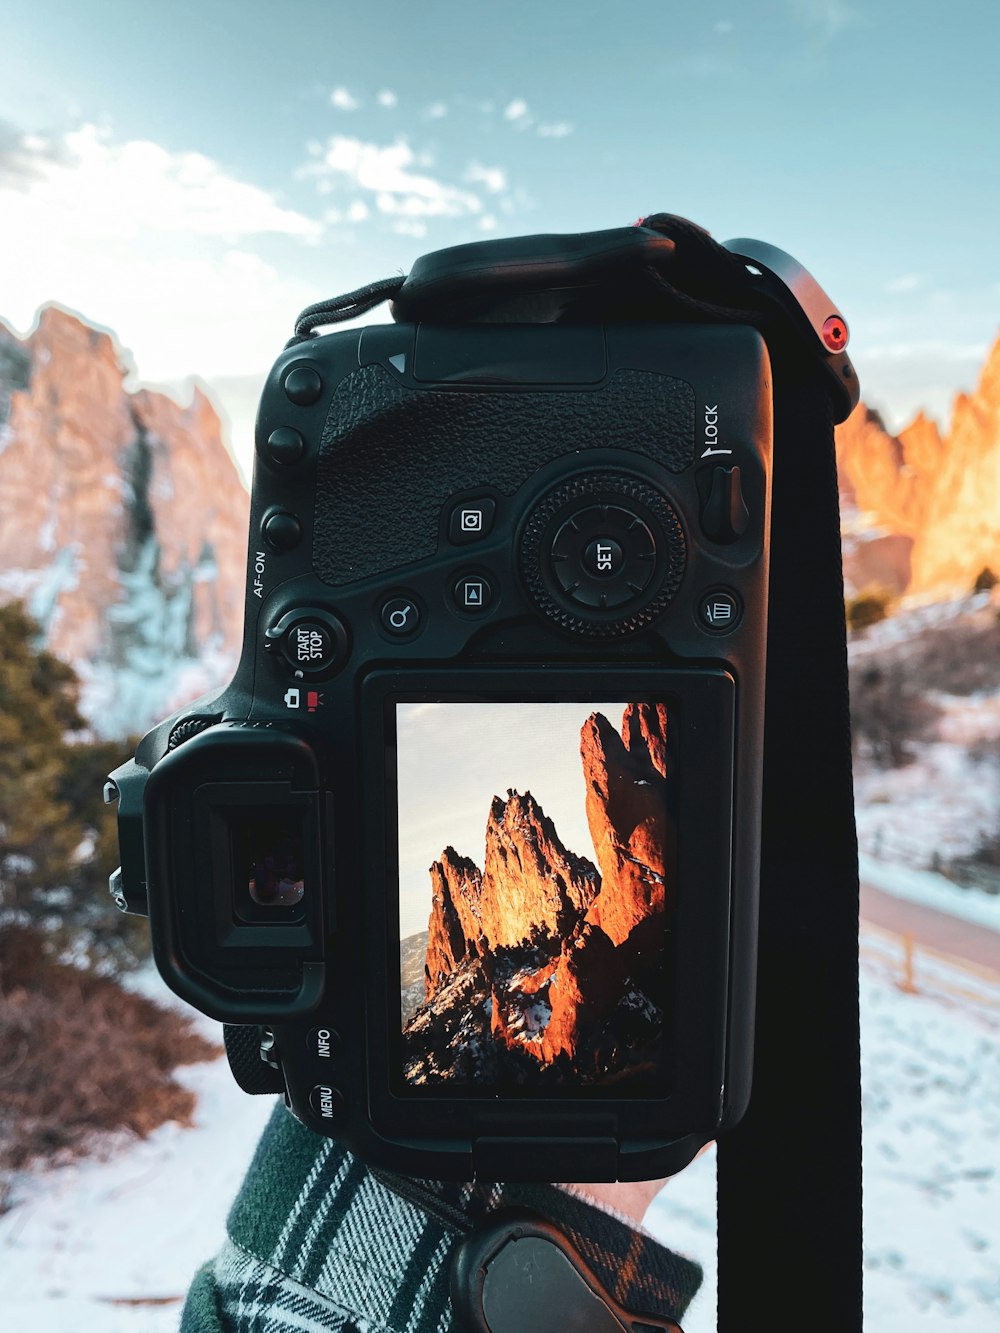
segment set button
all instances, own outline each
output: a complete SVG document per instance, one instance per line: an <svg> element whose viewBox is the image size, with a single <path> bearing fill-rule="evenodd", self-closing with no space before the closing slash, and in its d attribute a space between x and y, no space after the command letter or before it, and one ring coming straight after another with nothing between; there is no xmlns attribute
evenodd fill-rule
<svg viewBox="0 0 1000 1333"><path fill-rule="evenodd" d="M597 578L614 578L622 572L625 564L625 554L621 545L610 536L596 538L588 544L583 553L583 566L590 575Z"/></svg>
<svg viewBox="0 0 1000 1333"><path fill-rule="evenodd" d="M557 531L550 553L552 571L565 596L582 607L604 610L627 606L640 598L655 574L657 552L654 538L647 524L635 512L615 504L598 504L579 509L564 521Z"/></svg>

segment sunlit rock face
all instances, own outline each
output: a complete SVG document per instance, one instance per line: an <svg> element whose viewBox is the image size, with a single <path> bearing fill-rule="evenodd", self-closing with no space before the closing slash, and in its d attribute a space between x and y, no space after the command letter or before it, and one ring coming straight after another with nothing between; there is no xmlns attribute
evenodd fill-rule
<svg viewBox="0 0 1000 1333"><path fill-rule="evenodd" d="M404 1005L403 1031L405 1076L413 1083L470 1082L486 1086L609 1082L655 1069L664 1035L667 939L676 908L676 888L672 880L676 831L669 813L668 715L663 704L627 704L619 731L600 711L590 714L580 732L579 756L586 787L586 816L596 863L567 849L533 793L513 790L493 798L486 822L484 869L448 845L430 868L432 903L426 943L423 1005Z"/></svg>
<svg viewBox="0 0 1000 1333"><path fill-rule="evenodd" d="M47 648L76 667L84 680L83 706L97 730L109 736L144 728L175 703L225 682L238 656L242 633L249 495L222 440L220 422L209 400L198 389L186 408L158 392L126 392L121 355L110 337L56 307L47 307L32 335L22 341L0 324L0 597L21 599L43 628Z"/></svg>
<svg viewBox="0 0 1000 1333"><path fill-rule="evenodd" d="M949 429L943 437L935 424L920 414L896 437L887 432L878 416L861 404L837 430L837 452L844 534L845 578L849 593L877 586L899 593L942 595L969 591L984 566L1000 575L1000 340L988 358L975 392L957 397Z"/></svg>
<svg viewBox="0 0 1000 1333"><path fill-rule="evenodd" d="M647 916L664 913L666 862L672 854L673 829L668 819L665 795L667 710L664 705L630 704L624 712L621 736L601 713L593 714L582 731L581 752L587 791L587 818L602 880L601 892L588 910L587 921L599 926L615 945L621 945Z"/></svg>

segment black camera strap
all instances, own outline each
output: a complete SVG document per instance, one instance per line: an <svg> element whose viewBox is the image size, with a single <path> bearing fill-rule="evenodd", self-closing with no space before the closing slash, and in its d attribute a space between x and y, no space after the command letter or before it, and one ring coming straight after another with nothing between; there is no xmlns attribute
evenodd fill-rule
<svg viewBox="0 0 1000 1333"><path fill-rule="evenodd" d="M452 248L418 259L409 277L388 279L302 312L292 344L307 340L322 325L358 316L390 298L396 319L445 323L652 320L741 323L756 326L768 344L774 376L774 442L756 1028L752 1098L745 1120L718 1143L719 1328L727 1333L746 1327L747 1311L759 1308L767 1275L780 1271L766 1325L773 1332L848 1333L861 1329L861 1143L858 978L858 868L853 806L845 631L834 428L857 399L856 381L834 333L825 350L802 302L766 268L729 251L688 220L658 213L629 228L571 236L526 237Z"/></svg>

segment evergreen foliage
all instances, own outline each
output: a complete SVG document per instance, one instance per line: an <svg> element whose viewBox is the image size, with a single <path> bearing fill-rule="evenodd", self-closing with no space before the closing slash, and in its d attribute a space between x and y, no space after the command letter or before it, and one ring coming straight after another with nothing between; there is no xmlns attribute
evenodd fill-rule
<svg viewBox="0 0 1000 1333"><path fill-rule="evenodd" d="M89 739L79 708L79 682L72 668L38 646L40 630L19 604L0 605L0 926L16 922L41 927L51 952L64 953L81 962L99 962L109 970L130 967L149 951L145 921L121 915L109 897L106 878L117 863L116 810L103 804L104 777L135 748L131 740L98 743Z"/></svg>

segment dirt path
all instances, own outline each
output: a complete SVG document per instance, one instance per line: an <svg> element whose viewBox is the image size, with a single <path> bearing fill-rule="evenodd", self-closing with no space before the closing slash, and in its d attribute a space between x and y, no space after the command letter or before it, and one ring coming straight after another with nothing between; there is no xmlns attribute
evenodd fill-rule
<svg viewBox="0 0 1000 1333"><path fill-rule="evenodd" d="M860 913L862 921L900 935L911 934L915 943L988 971L1000 982L1000 933L961 918L892 895L862 883L860 895Z"/></svg>

